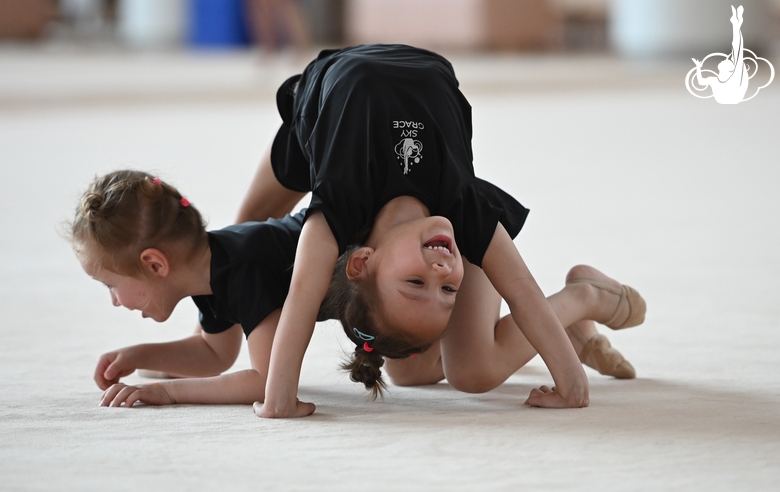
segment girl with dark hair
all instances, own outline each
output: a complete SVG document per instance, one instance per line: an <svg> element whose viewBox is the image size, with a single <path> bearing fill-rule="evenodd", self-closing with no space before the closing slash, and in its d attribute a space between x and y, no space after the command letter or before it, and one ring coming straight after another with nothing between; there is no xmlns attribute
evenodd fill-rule
<svg viewBox="0 0 780 492"><path fill-rule="evenodd" d="M427 384L446 377L455 388L465 391L486 391L497 386L538 352L551 372L556 385L532 390L527 403L544 407L583 407L589 403L588 383L580 361L619 377L633 377L633 370L596 330L591 319L617 329L642 323L646 305L637 293L590 267L578 266L569 271L566 287L547 302L512 242L522 227L528 211L504 191L474 176L471 147L471 113L448 61L431 52L400 45L371 45L322 52L300 75L288 79L278 91L277 102L283 122L273 144L269 164L276 180L271 186L312 195L297 249L291 285L273 345L264 401L254 403L260 417L301 417L312 413L315 405L296 400L300 368L323 299L323 311L340 319L346 334L356 345L354 360L348 364L353 377L375 393L381 389L380 367L386 363L391 379L400 384ZM500 299L507 300L512 316L499 318Z"/></svg>

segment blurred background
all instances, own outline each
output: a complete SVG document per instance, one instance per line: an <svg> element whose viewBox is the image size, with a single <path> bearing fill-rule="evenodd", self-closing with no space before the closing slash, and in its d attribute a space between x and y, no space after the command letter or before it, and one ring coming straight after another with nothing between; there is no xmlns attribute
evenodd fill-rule
<svg viewBox="0 0 780 492"><path fill-rule="evenodd" d="M431 49L457 59L461 67L458 73L466 90L483 88L550 89L638 86L669 83L692 57L702 58L713 51L730 52L729 0L0 0L0 108L47 104L54 102L91 102L120 97L131 100L165 98L268 96L286 76L303 68L319 49L374 42L401 42ZM780 51L780 0L742 0L746 10L745 41L750 50L770 58ZM485 73L484 60L499 68Z"/></svg>
<svg viewBox="0 0 780 492"><path fill-rule="evenodd" d="M339 46L373 42L402 42L436 49L593 52L615 50L625 55L643 56L666 55L705 45L717 36L711 30L713 19L723 19L719 7L735 3L728 0L274 0L1 0L0 5L0 39L19 40L153 49L188 48L240 48L257 47L267 51L291 49L303 50L316 46ZM766 47L775 40L770 39L780 13L780 0L742 0L752 22L746 41Z"/></svg>

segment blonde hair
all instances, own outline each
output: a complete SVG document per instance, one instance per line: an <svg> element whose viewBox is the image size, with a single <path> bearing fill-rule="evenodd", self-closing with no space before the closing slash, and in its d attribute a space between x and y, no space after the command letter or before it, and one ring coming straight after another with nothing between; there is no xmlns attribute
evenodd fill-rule
<svg viewBox="0 0 780 492"><path fill-rule="evenodd" d="M70 223L69 234L74 251L84 266L93 270L106 269L122 275L138 276L142 273L140 261L140 253L148 248L155 248L168 255L171 261L178 261L180 256L186 262L208 244L203 217L175 188L144 172L129 170L120 170L95 178L83 194L76 209L74 220Z"/></svg>

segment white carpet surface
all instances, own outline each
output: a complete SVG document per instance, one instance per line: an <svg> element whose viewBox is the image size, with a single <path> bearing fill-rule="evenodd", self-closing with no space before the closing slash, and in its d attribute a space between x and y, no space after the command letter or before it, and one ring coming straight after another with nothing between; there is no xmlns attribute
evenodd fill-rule
<svg viewBox="0 0 780 492"><path fill-rule="evenodd" d="M0 283L2 318L0 346L0 490L780 490L780 169L778 165L779 81L748 103L728 107L692 98L682 85L686 66L646 68L617 62L502 58L461 60L463 89L473 105L475 166L479 175L498 184L531 209L529 221L515 242L546 293L558 290L570 265L587 262L639 290L649 303L646 323L619 333L600 327L637 369L638 380L616 381L591 372L591 407L579 410L541 410L522 405L531 388L553 381L538 358L493 392L480 395L460 394L445 383L423 388L391 388L385 399L372 403L337 367L348 344L333 324L319 325L305 360L299 397L319 405L314 416L300 420L261 420L246 406L188 406L99 409L99 392L91 377L99 354L131 344L188 336L195 322L195 307L185 300L163 326L111 305L105 288L82 273L59 229L70 216L79 194L94 175L126 166L155 171L181 189L219 228L230 223L256 163L279 122L272 98L274 84L297 67L297 60L268 64L271 76L257 60L211 56L197 62L176 53L152 63L156 76L144 76L145 62L126 54L79 57L60 53L0 52ZM172 97L178 79L187 81L184 97ZM586 72L587 88L579 87L577 72ZM113 70L139 77L132 84ZM235 369L249 366L243 352ZM525 71L539 77L526 84Z"/></svg>

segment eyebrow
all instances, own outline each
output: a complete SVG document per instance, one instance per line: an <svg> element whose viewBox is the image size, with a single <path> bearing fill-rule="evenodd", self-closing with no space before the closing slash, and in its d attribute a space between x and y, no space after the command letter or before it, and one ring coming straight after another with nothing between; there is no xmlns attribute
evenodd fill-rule
<svg viewBox="0 0 780 492"><path fill-rule="evenodd" d="M402 296L415 301L421 302L425 302L429 301L427 297L416 294L406 292L398 288L398 291ZM453 300L452 302L448 302L442 301L441 303L446 307L450 309L454 308L455 301Z"/></svg>

